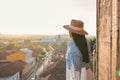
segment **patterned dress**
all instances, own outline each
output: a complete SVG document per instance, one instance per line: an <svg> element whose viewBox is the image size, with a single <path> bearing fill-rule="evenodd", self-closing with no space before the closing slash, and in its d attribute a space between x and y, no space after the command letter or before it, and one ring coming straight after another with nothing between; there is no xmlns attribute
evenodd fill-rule
<svg viewBox="0 0 120 80"><path fill-rule="evenodd" d="M68 46L68 47L66 55L66 80L80 80L81 72L81 68L86 66L89 65L83 62L82 61L82 54L81 53L75 44L74 41L71 41Z"/></svg>

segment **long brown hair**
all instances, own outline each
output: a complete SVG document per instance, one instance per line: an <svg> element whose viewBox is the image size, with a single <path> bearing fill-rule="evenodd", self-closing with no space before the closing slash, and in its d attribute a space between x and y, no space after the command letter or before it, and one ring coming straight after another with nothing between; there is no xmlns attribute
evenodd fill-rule
<svg viewBox="0 0 120 80"><path fill-rule="evenodd" d="M83 57L83 62L89 63L88 62L90 61L89 57L87 44L86 40L85 35L80 35L75 33L71 33L73 39L76 45L81 52Z"/></svg>

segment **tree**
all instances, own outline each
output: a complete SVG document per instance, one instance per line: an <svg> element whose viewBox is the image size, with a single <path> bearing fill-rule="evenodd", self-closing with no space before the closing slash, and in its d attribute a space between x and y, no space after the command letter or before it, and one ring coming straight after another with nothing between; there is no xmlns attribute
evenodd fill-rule
<svg viewBox="0 0 120 80"><path fill-rule="evenodd" d="M89 37L89 42L91 47L91 51L92 53L95 48L96 42L96 38L95 37L91 37L90 39Z"/></svg>

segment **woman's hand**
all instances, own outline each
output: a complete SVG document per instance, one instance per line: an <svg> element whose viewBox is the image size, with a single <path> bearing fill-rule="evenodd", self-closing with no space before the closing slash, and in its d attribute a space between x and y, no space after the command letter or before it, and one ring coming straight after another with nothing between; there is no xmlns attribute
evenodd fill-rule
<svg viewBox="0 0 120 80"><path fill-rule="evenodd" d="M82 62L82 67L86 67L87 71L90 67L91 69L90 63L88 63Z"/></svg>
<svg viewBox="0 0 120 80"><path fill-rule="evenodd" d="M90 64L86 66L87 71L90 67L91 68Z"/></svg>

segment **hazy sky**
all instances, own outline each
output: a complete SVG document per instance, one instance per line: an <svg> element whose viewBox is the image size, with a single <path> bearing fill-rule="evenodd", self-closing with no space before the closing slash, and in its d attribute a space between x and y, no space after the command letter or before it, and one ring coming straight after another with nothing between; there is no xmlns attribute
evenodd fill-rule
<svg viewBox="0 0 120 80"><path fill-rule="evenodd" d="M68 24L70 24L71 19L78 19L83 21L84 23L85 30L90 34L88 35L95 35L96 33L96 0L0 0L0 31L1 33L12 34L65 34L63 33L67 34L69 32L63 28L63 25Z"/></svg>

